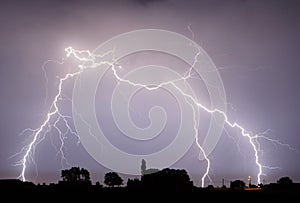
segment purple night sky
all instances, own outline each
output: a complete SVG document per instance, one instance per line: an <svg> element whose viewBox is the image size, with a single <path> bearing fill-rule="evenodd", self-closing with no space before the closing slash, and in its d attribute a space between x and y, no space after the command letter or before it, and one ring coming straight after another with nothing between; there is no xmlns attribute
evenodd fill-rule
<svg viewBox="0 0 300 203"><path fill-rule="evenodd" d="M265 165L279 167L273 170L263 169L266 176L262 176L266 183L274 182L283 176L290 176L295 182L300 181L300 163L299 159L300 141L299 117L300 113L300 79L300 1L296 0L188 0L148 0L86 1L82 0L54 1L33 1L2 0L0 8L0 91L1 95L0 142L0 178L16 178L22 169L14 164L21 159L22 154L11 157L33 138L24 135L18 136L24 128L37 128L44 119L56 89L58 81L56 75L62 75L78 63L70 63L66 66L49 63L46 68L48 79L48 98L46 102L46 81L42 67L44 62L50 59L59 60L65 56L64 48L70 46L79 49L94 50L98 45L116 35L133 30L153 28L173 31L192 39L189 24L195 34L194 39L208 54L218 68L224 84L228 105L228 114L231 120L239 122L247 129L256 133L271 129L268 136L273 139L289 144L293 149L262 140L261 146L264 151L260 161ZM256 177L257 169L253 157L252 149L247 142L238 132L227 127L216 147L209 157L212 163L210 175L214 185L220 186L223 177L228 185L230 180L241 179L246 181L248 176ZM51 143L57 144L59 140L53 131L36 148L35 160L36 166L31 162L26 172L27 179L34 182L56 182L60 179L61 161ZM135 110L145 117L140 121L132 111L132 119L141 127L146 127L149 122L147 114L153 104L162 106L170 114L179 115L175 99L167 94L160 98L163 92L155 91L152 96L157 99L150 99L152 94L139 92L131 103ZM104 174L110 170L102 166L92 158L74 136L68 135L66 141L66 157L71 166L80 166L90 170L93 181L102 181ZM118 138L117 131L109 113L109 109L105 108L105 94L112 90L108 88L103 93L99 91L97 95L97 113L105 116L98 119L107 129L107 135L113 144L126 151L141 153L139 147L135 148ZM204 172L205 161L197 161L198 151L194 144L183 158L174 164L173 168L183 168L187 170L196 185L198 185ZM167 125L162 143L143 143L143 152L152 152L174 138L175 129L171 128L180 122L174 117ZM128 62L127 66L139 64L139 60L149 59L148 55L137 55ZM71 97L73 81L66 83L65 95ZM61 105L66 113L70 113L71 101L66 101ZM207 96L200 82L198 94ZM106 79L108 84L113 82L108 79L113 77L108 75ZM205 114L200 112L205 121ZM205 122L200 126L205 127Z"/></svg>

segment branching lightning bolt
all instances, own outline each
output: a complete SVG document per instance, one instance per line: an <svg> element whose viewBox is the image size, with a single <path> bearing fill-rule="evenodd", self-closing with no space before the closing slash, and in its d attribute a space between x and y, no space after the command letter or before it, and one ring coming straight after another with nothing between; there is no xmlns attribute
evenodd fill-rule
<svg viewBox="0 0 300 203"><path fill-rule="evenodd" d="M48 112L45 120L40 127L34 130L34 134L33 139L30 143L26 148L26 151L21 162L22 166L22 170L20 176L20 178L24 181L26 181L25 174L26 168L26 164L28 157L32 155L31 154L39 137L41 133L47 129L48 125L50 125L50 120L53 116L57 115L60 119L61 118L67 123L66 119L65 118L60 112L58 107L57 104L62 92L62 86L64 81L79 74L80 74L80 72L77 72L73 73L69 73L64 76L66 77L60 78L59 82L58 91L58 92L53 101L49 111ZM56 125L59 120L57 120L54 124L55 127ZM58 129L57 126L56 129ZM61 132L60 129L59 132Z"/></svg>
<svg viewBox="0 0 300 203"><path fill-rule="evenodd" d="M86 69L91 68L98 68L102 65L109 65L116 79L120 82L126 83L130 85L144 88L150 91L155 90L167 85L172 85L177 89L191 106L193 110L194 122L195 141L200 153L202 154L207 163L205 172L201 179L201 184L203 188L205 180L208 176L210 169L210 161L199 141L198 137L198 123L196 115L197 110L201 109L213 115L217 114L221 115L225 122L229 127L238 129L240 131L241 135L247 138L254 152L255 162L258 168L257 182L261 184L261 176L263 173L264 166L260 163L259 156L260 146L257 139L262 138L285 146L289 146L281 143L277 140L273 140L261 134L253 134L245 129L244 127L236 122L231 122L225 112L218 109L210 109L203 105L195 98L191 95L187 93L176 85L176 82L181 81L187 82L185 81L192 77L192 71L199 55L201 54L199 48L198 51L194 58L194 62L185 74L181 77L177 79L160 83L150 87L144 84L138 83L128 80L122 78L118 73L117 67L122 68L113 58L111 61L103 60L105 61L95 62L107 55L115 53L113 50L108 52L103 55L96 55L88 50L76 50L71 47L65 49L67 58L68 57L72 56L81 62L84 62L89 65L79 65L77 72L68 73L63 77L59 79L58 90L44 121L38 129L27 129L23 132L32 132L33 138L31 142L21 150L20 154L25 151L23 157L19 163L23 167L19 178L26 182L25 174L28 160L33 159L32 156L34 153L35 146L41 141L40 138L44 136L49 132L51 127L57 130L60 136L61 145L59 149L63 159L65 159L62 148L64 143L64 138L66 133L70 132L77 135L68 124L67 117L61 113L58 106L58 102L62 96L62 91L64 82L71 78L78 76ZM68 130L66 132L62 132L56 124L61 120L63 121Z"/></svg>

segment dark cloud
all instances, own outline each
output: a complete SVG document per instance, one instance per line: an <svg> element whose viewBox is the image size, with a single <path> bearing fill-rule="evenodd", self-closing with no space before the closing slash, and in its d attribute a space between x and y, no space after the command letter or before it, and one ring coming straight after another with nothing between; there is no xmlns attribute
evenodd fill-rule
<svg viewBox="0 0 300 203"><path fill-rule="evenodd" d="M133 0L133 1L138 3L144 6L146 6L153 3L158 3L167 1L169 0Z"/></svg>

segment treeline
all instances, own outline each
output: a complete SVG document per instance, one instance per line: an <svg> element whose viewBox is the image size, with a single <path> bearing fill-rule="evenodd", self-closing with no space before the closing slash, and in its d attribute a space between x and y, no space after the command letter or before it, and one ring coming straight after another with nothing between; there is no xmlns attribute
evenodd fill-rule
<svg viewBox="0 0 300 203"><path fill-rule="evenodd" d="M23 182L19 180L0 180L0 197L7 198L11 201L28 201L32 202L44 200L48 202L60 202L64 201L73 202L84 202L97 200L97 202L168 202L172 201L193 202L197 199L205 200L209 199L212 201L221 199L226 202L259 202L272 201L299 200L300 195L300 187L298 183L293 183L292 179L288 177L281 177L277 182L266 185L258 185L260 186L250 185L246 186L245 182L238 180L232 181L229 188L223 187L214 188L213 184L203 188L195 187L188 174L185 169L174 169L166 168L162 170L152 169L148 169L142 164L140 178L128 179L126 185L117 172L109 172L105 174L103 184L99 182L92 184L89 171L86 169L78 167L73 167L61 171L61 179L58 183L44 184L34 184L30 182Z"/></svg>
<svg viewBox="0 0 300 203"><path fill-rule="evenodd" d="M124 185L124 180L120 177L118 173L114 172L109 172L105 174L104 179L104 187L100 182L96 182L95 186L100 188L107 187L111 187L109 188L124 186L131 189L148 189L152 188L159 189L167 188L178 189L191 189L194 185L185 169L174 169L166 168L162 170L156 170L155 172L143 171L140 179L136 178L128 179L126 185ZM58 182L58 185L63 185L67 186L76 185L87 186L92 185L89 172L88 170L83 168L77 167L71 167L73 168L62 170L61 175L62 180Z"/></svg>
<svg viewBox="0 0 300 203"><path fill-rule="evenodd" d="M78 167L73 167L61 171L61 180L57 183L51 183L48 185L39 183L36 185L30 182L24 182L14 179L6 179L0 180L0 191L8 188L21 186L25 188L39 187L42 188L59 188L59 186L69 188L73 188L94 187L99 189L102 188L123 188L139 190L167 190L165 189L174 190L190 190L194 188L212 190L229 190L227 189L236 190L287 190L300 189L300 183L294 183L290 177L280 177L277 182L264 185L263 184L255 185L250 183L247 185L243 180L235 180L230 182L229 189L224 185L221 187L214 187L213 185L209 185L205 188L201 188L194 186L193 182L190 178L186 170L182 169L174 169L166 168L161 170L155 169L146 169L145 162L142 162L140 178L128 178L126 185L119 174L115 172L109 172L105 174L103 184L98 181L94 184L91 182L90 173L87 169Z"/></svg>

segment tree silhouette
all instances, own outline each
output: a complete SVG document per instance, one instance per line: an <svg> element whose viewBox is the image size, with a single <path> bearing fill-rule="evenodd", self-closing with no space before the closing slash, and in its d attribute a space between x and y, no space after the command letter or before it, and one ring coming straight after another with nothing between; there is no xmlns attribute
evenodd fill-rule
<svg viewBox="0 0 300 203"><path fill-rule="evenodd" d="M191 181L189 176L187 172L185 170L173 169L166 168L162 170L155 173L153 173L145 174L141 179L141 183L144 187L149 188L158 188L156 189L163 188L168 188L177 189L190 188L193 186L193 182Z"/></svg>
<svg viewBox="0 0 300 203"><path fill-rule="evenodd" d="M289 185L293 183L292 179L289 177L281 177L278 181L277 179L277 183L283 185Z"/></svg>
<svg viewBox="0 0 300 203"><path fill-rule="evenodd" d="M208 185L207 188L209 190L214 190L214 186L212 185Z"/></svg>
<svg viewBox="0 0 300 203"><path fill-rule="evenodd" d="M233 189L244 189L246 184L245 183L244 181L240 180L234 180L236 181L232 181L230 184L230 188Z"/></svg>
<svg viewBox="0 0 300 203"><path fill-rule="evenodd" d="M83 181L90 181L90 175L89 171L83 168L82 167L80 173L81 171L81 177Z"/></svg>
<svg viewBox="0 0 300 203"><path fill-rule="evenodd" d="M110 173L106 173L104 179L104 183L109 186L111 187L118 186L122 185L123 183L123 179L115 172L108 172Z"/></svg>
<svg viewBox="0 0 300 203"><path fill-rule="evenodd" d="M63 181L68 182L76 183L77 182L90 182L90 174L88 170L83 168L80 169L79 167L72 167L72 168L64 170L61 171L61 176L63 179Z"/></svg>

